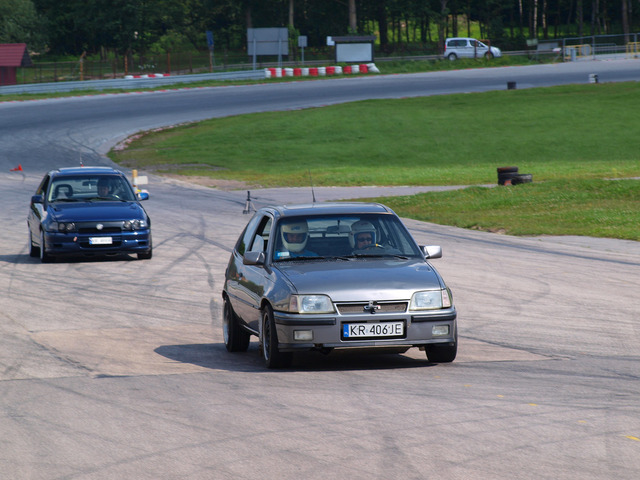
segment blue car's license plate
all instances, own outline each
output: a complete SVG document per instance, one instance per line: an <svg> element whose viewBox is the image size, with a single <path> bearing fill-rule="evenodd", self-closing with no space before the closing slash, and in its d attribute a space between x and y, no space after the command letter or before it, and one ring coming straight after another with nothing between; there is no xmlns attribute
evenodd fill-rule
<svg viewBox="0 0 640 480"><path fill-rule="evenodd" d="M112 238L113 237L90 237L89 240L90 245L110 245L113 243Z"/></svg>

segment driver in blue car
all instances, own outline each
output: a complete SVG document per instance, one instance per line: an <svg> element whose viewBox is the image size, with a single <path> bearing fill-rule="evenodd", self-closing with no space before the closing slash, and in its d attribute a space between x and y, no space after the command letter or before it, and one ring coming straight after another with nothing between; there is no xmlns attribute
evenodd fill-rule
<svg viewBox="0 0 640 480"><path fill-rule="evenodd" d="M278 260L290 258L313 256L318 256L316 253L306 249L308 238L308 225L306 220L299 220L285 223L280 226L280 234L282 242L283 250L277 250L274 257Z"/></svg>
<svg viewBox="0 0 640 480"><path fill-rule="evenodd" d="M111 194L112 187L112 183L110 179L106 178L100 178L97 185L98 195L100 197L109 197Z"/></svg>

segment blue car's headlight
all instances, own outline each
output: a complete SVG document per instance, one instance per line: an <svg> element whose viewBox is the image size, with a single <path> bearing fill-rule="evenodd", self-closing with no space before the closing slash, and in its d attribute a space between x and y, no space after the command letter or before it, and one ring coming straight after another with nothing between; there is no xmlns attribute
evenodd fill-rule
<svg viewBox="0 0 640 480"><path fill-rule="evenodd" d="M68 233L77 231L76 223L71 222L51 222L48 230L54 232L56 231L60 233Z"/></svg>
<svg viewBox="0 0 640 480"><path fill-rule="evenodd" d="M133 231L145 228L147 228L147 224L146 220L139 220L135 219L137 220L128 220L123 222L123 229Z"/></svg>
<svg viewBox="0 0 640 480"><path fill-rule="evenodd" d="M309 314L333 313L334 311L333 303L329 297L325 295L292 295L290 299L288 311L292 313Z"/></svg>

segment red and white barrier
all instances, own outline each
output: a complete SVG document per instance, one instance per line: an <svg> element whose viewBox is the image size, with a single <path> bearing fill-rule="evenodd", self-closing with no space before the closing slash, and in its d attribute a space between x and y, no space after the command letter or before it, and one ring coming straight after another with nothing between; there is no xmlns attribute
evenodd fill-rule
<svg viewBox="0 0 640 480"><path fill-rule="evenodd" d="M167 77L171 75L169 74L146 74L142 75L127 75L123 78L127 79L154 78L156 78Z"/></svg>
<svg viewBox="0 0 640 480"><path fill-rule="evenodd" d="M300 77L313 76L311 77L326 76L330 76L346 74L356 74L381 73L374 63L368 64L360 64L343 66L314 67L290 68L265 68L265 78Z"/></svg>

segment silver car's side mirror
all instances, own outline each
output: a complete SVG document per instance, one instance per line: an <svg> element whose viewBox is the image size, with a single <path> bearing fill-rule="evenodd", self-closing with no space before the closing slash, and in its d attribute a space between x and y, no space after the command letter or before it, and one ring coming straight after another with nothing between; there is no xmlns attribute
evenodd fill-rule
<svg viewBox="0 0 640 480"><path fill-rule="evenodd" d="M243 257L243 265L263 265L265 262L265 256L264 252L260 251L251 251L245 253Z"/></svg>
<svg viewBox="0 0 640 480"><path fill-rule="evenodd" d="M425 258L430 259L441 258L442 256L442 250L441 246L421 246L421 250L422 249L425 256Z"/></svg>

